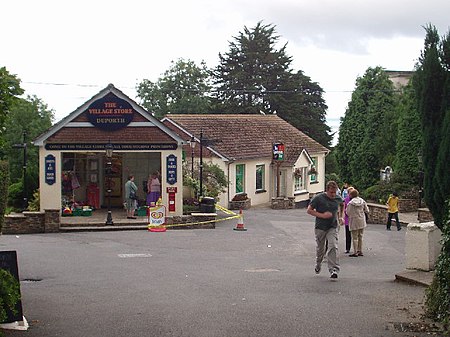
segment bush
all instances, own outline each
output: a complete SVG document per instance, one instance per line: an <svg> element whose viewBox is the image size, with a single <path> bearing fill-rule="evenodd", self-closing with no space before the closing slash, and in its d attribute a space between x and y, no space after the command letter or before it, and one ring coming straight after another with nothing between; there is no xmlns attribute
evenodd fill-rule
<svg viewBox="0 0 450 337"><path fill-rule="evenodd" d="M8 310L16 314L15 306L20 299L20 287L19 283L11 273L3 269L0 269L0 322L4 322L7 318L7 314Z"/></svg>
<svg viewBox="0 0 450 337"><path fill-rule="evenodd" d="M391 194L395 191L398 193L400 198L409 199L413 199L418 198L418 191L417 186L413 186L406 184L385 182L381 182L378 184L370 187L363 191L360 191L362 198L368 201L376 203L385 204L390 194Z"/></svg>
<svg viewBox="0 0 450 337"><path fill-rule="evenodd" d="M23 209L23 185L22 181L20 181L10 185L8 189L8 206L12 207L15 211L19 211Z"/></svg>
<svg viewBox="0 0 450 337"><path fill-rule="evenodd" d="M0 161L0 234L2 229L4 221L4 216L6 212L8 196L9 175L9 171L8 162L4 161Z"/></svg>
<svg viewBox="0 0 450 337"><path fill-rule="evenodd" d="M431 285L426 292L426 315L431 318L443 324L444 326L444 331L449 332L450 324L450 242L450 199L446 204L446 220L442 232L442 249L435 266L435 275Z"/></svg>

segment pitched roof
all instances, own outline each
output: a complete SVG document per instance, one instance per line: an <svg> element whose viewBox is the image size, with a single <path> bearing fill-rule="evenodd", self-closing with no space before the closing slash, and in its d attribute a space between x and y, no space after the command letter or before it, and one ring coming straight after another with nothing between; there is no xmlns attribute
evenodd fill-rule
<svg viewBox="0 0 450 337"><path fill-rule="evenodd" d="M41 146L47 141L57 141L75 138L69 134L77 134L77 139L73 140L79 142L80 139L87 140L93 135L93 126L84 115L91 103L108 95L112 94L128 102L132 107L136 113L133 120L137 120L140 123L146 123L153 126L158 130L155 141L176 141L180 146L183 142L180 137L148 112L120 90L116 88L113 84L110 84L74 111L52 126L42 134L35 138L33 144ZM118 130L113 133L102 130L96 130L96 136L100 135L105 142L112 138L111 134L115 134L113 138L119 141L132 141L149 142L150 140L143 137L149 134L148 130L135 128L136 133L131 134L129 130L127 136L121 135L127 133L126 130ZM67 130L64 129L69 126L71 127Z"/></svg>
<svg viewBox="0 0 450 337"><path fill-rule="evenodd" d="M162 120L170 128L178 133L183 138L187 134L193 135L198 139L202 130L204 139L217 141L210 147L229 159L248 159L272 156L272 149L273 143L280 142L286 145L286 161L291 164L295 162L303 149L307 150L309 154L328 153L329 150L281 118L276 115L234 114L172 114Z"/></svg>

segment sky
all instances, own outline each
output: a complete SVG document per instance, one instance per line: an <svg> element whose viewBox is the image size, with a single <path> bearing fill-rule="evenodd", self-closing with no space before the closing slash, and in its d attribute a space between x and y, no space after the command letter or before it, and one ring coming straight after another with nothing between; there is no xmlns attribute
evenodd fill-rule
<svg viewBox="0 0 450 337"><path fill-rule="evenodd" d="M0 65L19 78L26 95L36 95L53 110L56 122L71 113L110 83L138 102L135 87L145 78L155 83L173 62L181 58L194 61L198 66L202 60L211 68L218 66L219 54L229 52L229 43L246 27L251 29L259 22L274 25L279 36L278 50L287 42L286 54L293 58L292 67L294 71L301 70L324 89L324 98L328 106L327 123L334 131L338 131L339 119L343 117L357 78L363 75L369 67L381 66L387 70L412 71L422 49L425 35L424 26L431 23L437 28L441 36L449 32L450 0L313 0L222 0L171 0L159 1L137 0L118 1L80 0L71 2L58 0L0 0Z"/></svg>

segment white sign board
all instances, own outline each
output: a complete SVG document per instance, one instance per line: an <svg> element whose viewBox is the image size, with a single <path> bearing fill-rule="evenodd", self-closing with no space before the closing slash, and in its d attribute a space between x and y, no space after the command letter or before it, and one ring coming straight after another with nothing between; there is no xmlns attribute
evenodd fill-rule
<svg viewBox="0 0 450 337"><path fill-rule="evenodd" d="M160 226L165 224L165 220L166 210L165 206L161 205L162 206L151 207L149 210L149 222L150 226Z"/></svg>

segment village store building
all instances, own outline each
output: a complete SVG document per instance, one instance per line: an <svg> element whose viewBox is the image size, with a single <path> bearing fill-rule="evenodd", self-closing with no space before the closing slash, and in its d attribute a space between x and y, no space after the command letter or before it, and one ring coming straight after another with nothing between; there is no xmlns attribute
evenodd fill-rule
<svg viewBox="0 0 450 337"><path fill-rule="evenodd" d="M137 194L141 205L145 204L146 194L143 187L151 173L159 172L162 188L162 200L167 209L169 215L182 215L182 139L122 92L110 84L104 89L69 115L34 140L34 144L39 147L40 181L40 210L53 209L62 209L67 206L90 206L94 208L106 208L111 201L111 208L123 208L124 196L124 187L129 175L134 175L138 190ZM111 160L106 159L106 148L112 146L113 152Z"/></svg>
<svg viewBox="0 0 450 337"><path fill-rule="evenodd" d="M228 178L228 185L224 193L220 194L218 202L225 207L234 208L233 197L244 192L249 198L248 202L251 206L271 203L273 208L281 208L304 207L308 204L311 197L324 190L325 182L325 158L329 150L281 118L276 115L242 114L171 114L161 121L185 140L190 140L197 145L192 147L188 144L183 146L186 154L187 167L197 166L200 160L200 141L202 141L202 161L218 165Z"/></svg>

